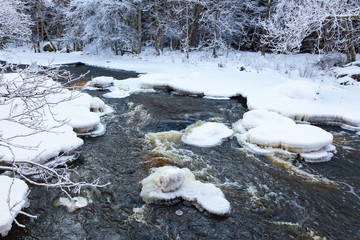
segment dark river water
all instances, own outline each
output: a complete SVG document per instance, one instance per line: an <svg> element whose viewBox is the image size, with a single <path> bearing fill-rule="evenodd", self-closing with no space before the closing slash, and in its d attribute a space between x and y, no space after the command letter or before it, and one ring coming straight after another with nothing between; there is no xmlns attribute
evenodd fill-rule
<svg viewBox="0 0 360 240"><path fill-rule="evenodd" d="M69 214L64 206L56 207L52 204L62 193L58 190L33 187L29 197L30 207L25 210L30 214L37 215L37 219L18 217L19 221L27 226L24 230L14 226L6 239L262 239L360 239L360 136L339 127L329 126L320 126L334 135L334 144L338 150L330 162L312 164L277 156L268 157L255 154L243 148L235 138L229 139L220 146L205 148L189 146L175 139L162 140L160 146L153 143L151 133L164 132L172 130L180 131L199 120L215 119L231 127L247 110L238 99L226 100L213 100L161 92L136 94L124 99L102 99L115 109L115 113L102 118L107 128L106 134L100 137L85 139L85 143L79 151L82 155L74 167L80 175L75 178L91 181L99 177L101 183L112 182L108 187L85 190L80 195L90 197L93 202L85 207ZM222 190L232 207L231 216L223 217L215 216L198 210L192 205L181 200L167 204L145 204L140 197L141 186L139 182L150 174L150 168L169 165L189 168L199 180L216 184ZM126 75L119 76L121 71L114 71L96 68L81 66L81 71L76 67L68 67L74 72L91 70L89 77L102 75L113 76L119 79L137 76L135 72L122 72ZM100 97L104 92L88 92ZM176 210L182 210L182 216L176 214Z"/></svg>

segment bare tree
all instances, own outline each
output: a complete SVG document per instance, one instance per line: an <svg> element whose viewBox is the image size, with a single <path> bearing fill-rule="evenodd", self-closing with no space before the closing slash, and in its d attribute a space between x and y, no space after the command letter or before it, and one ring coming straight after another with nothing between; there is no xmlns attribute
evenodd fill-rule
<svg viewBox="0 0 360 240"><path fill-rule="evenodd" d="M274 11L268 20L263 23L266 32L265 36L262 40L264 45L266 44L275 52L288 53L295 52L299 52L302 46L304 39L312 34L317 35L316 44L317 48L320 52L333 50L346 52L348 57L348 62L355 61L355 48L354 44L359 38L357 34L360 30L355 28L353 22L359 21L360 9L359 1L353 0L348 1L336 0L326 0L322 1L312 0L301 1L297 0L289 0L291 1L280 0L274 7Z"/></svg>

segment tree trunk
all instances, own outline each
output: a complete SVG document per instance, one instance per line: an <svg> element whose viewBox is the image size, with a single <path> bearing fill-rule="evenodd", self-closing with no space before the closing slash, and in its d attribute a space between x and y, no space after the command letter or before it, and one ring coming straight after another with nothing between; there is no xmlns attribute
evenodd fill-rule
<svg viewBox="0 0 360 240"><path fill-rule="evenodd" d="M57 50L55 46L51 40L51 39L47 30L44 22L42 22L42 26L49 41L51 46L56 53L56 49Z"/></svg>
<svg viewBox="0 0 360 240"><path fill-rule="evenodd" d="M356 53L354 45L353 28L352 23L350 17L349 19L345 19L346 24L347 40L346 42L347 46L346 46L348 54L347 54L348 56L347 61L348 59L348 63L356 61Z"/></svg>
<svg viewBox="0 0 360 240"><path fill-rule="evenodd" d="M268 0L266 15L265 19L268 20L270 16L270 11L272 0ZM261 55L264 56L265 56L266 46L265 42L262 46L261 51ZM265 36L267 33L266 29L264 29L263 34L263 38L265 38Z"/></svg>
<svg viewBox="0 0 360 240"><path fill-rule="evenodd" d="M138 18L137 21L138 27L137 25L138 29L138 54L140 54L142 50L142 33L141 16L141 4L140 6L141 2L139 0L137 6L138 13L138 17L137 15Z"/></svg>
<svg viewBox="0 0 360 240"><path fill-rule="evenodd" d="M186 57L188 60L189 56L189 19L188 10L189 6L188 5L188 1L186 0L186 43L185 41L186 47L185 45L186 51Z"/></svg>

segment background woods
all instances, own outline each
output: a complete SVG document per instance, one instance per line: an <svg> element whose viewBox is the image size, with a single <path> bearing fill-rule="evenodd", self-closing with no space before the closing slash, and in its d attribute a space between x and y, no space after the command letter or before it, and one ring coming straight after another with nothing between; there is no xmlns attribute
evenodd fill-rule
<svg viewBox="0 0 360 240"><path fill-rule="evenodd" d="M89 51L95 53L109 50L118 55L128 52L136 54L140 53L143 47L152 47L158 55L166 48L174 50L180 49L188 54L193 50L209 50L215 58L219 49L235 49L249 51L254 51L286 53L306 52L327 53L333 51L339 51L345 53L349 62L355 61L355 55L359 50L359 27L360 4L358 0L300 0L247 0L241 1L233 0L51 0L5 0L0 3L0 46L10 42L19 42L28 41L33 43L34 51L39 52L43 50L54 51L60 50L75 51L85 48ZM44 49L39 46L44 40L48 43Z"/></svg>

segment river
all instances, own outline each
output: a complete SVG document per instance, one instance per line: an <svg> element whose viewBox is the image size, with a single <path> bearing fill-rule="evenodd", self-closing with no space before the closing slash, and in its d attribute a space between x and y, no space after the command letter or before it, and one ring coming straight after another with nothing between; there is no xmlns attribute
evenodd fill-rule
<svg viewBox="0 0 360 240"><path fill-rule="evenodd" d="M330 162L312 164L280 156L267 157L253 153L239 145L236 138L229 139L219 146L207 148L189 146L176 139L163 140L160 147L153 142L151 133L164 132L172 130L180 131L199 120L206 121L210 119L223 123L230 127L247 111L243 99L216 100L159 92L135 94L125 99L102 99L115 109L115 113L102 118L107 130L105 135L94 138L86 138L85 143L79 150L81 157L72 167L80 174L74 178L91 181L99 177L101 183L112 182L108 187L84 190L81 195L92 200L91 204L72 213L67 212L66 207L52 205L62 193L57 189L46 189L32 186L29 198L30 206L25 212L38 216L36 220L18 216L18 221L26 225L25 229L14 226L6 239L326 239L360 239L360 136L351 131L334 126L320 126L334 135L334 142L337 152ZM150 174L150 168L168 165L190 168L200 181L213 183L222 190L232 207L231 216L221 217L202 212L190 204L181 200L160 204L145 204L140 197L141 186L139 182ZM121 79L138 76L135 72L117 71L80 65L67 67L76 74L90 70L87 78L103 75L112 76ZM90 91L91 95L101 97L104 91Z"/></svg>

